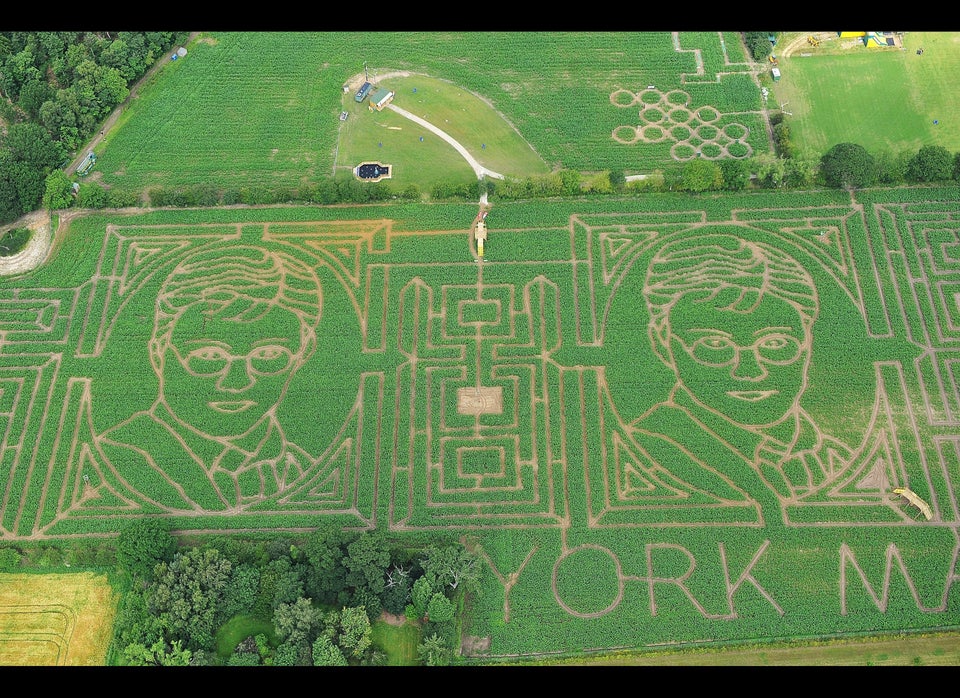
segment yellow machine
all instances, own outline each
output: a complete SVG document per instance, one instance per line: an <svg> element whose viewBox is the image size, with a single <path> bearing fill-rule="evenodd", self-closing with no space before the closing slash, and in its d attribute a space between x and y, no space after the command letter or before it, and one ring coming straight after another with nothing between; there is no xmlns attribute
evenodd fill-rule
<svg viewBox="0 0 960 698"><path fill-rule="evenodd" d="M926 520L932 520L932 512L930 506L921 498L909 488L902 487L900 488L894 488L893 492L902 496L919 509Z"/></svg>
<svg viewBox="0 0 960 698"><path fill-rule="evenodd" d="M475 230L475 237L477 248L478 259L482 259L484 255L484 244L487 237L487 232L484 221L485 217L477 222Z"/></svg>
<svg viewBox="0 0 960 698"><path fill-rule="evenodd" d="M809 36L811 37L808 37L808 43L812 46L816 47L820 45L820 40L813 36Z"/></svg>

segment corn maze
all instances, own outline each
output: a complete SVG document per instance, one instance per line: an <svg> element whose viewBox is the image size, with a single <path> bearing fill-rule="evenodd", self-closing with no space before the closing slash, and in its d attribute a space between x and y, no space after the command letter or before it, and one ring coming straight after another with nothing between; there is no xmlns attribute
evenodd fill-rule
<svg viewBox="0 0 960 698"><path fill-rule="evenodd" d="M695 71L680 73L680 87L666 91L653 84L636 91L620 87L610 94L610 103L629 114L636 110L637 122L616 126L611 135L616 142L628 145L668 144L670 157L681 162L700 157L709 160L725 158L745 159L755 153L751 141L751 130L754 138L765 133L763 106L757 97L742 100L735 109L723 108L710 104L695 107L689 90L712 83L718 85L725 79L729 83L755 80L755 67L741 56L731 54L723 37L719 35L719 46L711 49L686 48L689 38L675 31L672 36L673 49L679 54L688 54L694 58ZM744 94L753 94L748 88Z"/></svg>
<svg viewBox="0 0 960 698"><path fill-rule="evenodd" d="M8 543L113 535L133 517L168 517L180 531L302 531L329 519L355 531L382 527L397 535L458 534L485 563L484 593L470 599L465 654L488 659L592 649L954 627L960 448L960 391L955 380L960 324L960 222L956 200L900 201L892 191L848 198L834 194L729 197L721 201L653 197L633 204L495 205L487 219L487 251L479 260L469 240L477 207L453 205L398 221L387 207L323 211L291 208L91 215L72 219L55 256L42 268L0 285L0 493L0 541ZM929 520L895 491L904 487L930 506Z"/></svg>

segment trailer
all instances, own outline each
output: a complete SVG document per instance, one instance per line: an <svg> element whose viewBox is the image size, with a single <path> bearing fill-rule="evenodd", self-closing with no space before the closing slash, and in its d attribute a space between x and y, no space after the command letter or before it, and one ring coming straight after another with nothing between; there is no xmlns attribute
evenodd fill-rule
<svg viewBox="0 0 960 698"><path fill-rule="evenodd" d="M359 103L364 101L372 89L372 84L369 82L364 82L360 88L355 95L355 101Z"/></svg>
<svg viewBox="0 0 960 698"><path fill-rule="evenodd" d="M81 176L88 174L92 169L96 162L96 156L93 151L89 151L86 157L76 169L76 173Z"/></svg>

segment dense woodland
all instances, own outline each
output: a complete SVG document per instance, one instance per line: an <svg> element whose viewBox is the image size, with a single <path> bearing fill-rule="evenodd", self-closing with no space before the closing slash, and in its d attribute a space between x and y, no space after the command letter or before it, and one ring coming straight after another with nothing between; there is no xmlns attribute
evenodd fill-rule
<svg viewBox="0 0 960 698"><path fill-rule="evenodd" d="M179 546L161 522L144 518L122 530L117 542L117 563L135 592L124 594L115 625L113 649L117 663L139 665L236 665L314 666L385 665L387 656L371 642L371 624L385 612L420 625L419 661L428 665L447 665L454 655L459 608L464 592L476 590L479 572L478 558L457 541L436 542L411 550L391 542L381 531L347 532L335 526L322 527L301 541L281 536L264 541L243 541L225 536L211 538L198 546ZM232 618L270 619L271 628L243 638L225 661L216 654L216 631Z"/></svg>
<svg viewBox="0 0 960 698"><path fill-rule="evenodd" d="M43 200L48 175L62 167L96 132L105 118L128 97L131 85L141 78L154 63L172 47L180 34L173 32L14 32L0 32L0 224L12 222L27 212L39 209Z"/></svg>

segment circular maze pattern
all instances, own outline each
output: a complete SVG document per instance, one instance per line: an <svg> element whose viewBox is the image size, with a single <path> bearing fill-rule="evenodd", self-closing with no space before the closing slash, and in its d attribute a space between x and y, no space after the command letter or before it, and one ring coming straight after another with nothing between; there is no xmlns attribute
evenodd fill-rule
<svg viewBox="0 0 960 698"><path fill-rule="evenodd" d="M722 115L715 107L709 105L694 109L690 106L691 96L683 90L672 90L666 93L649 87L637 93L624 89L619 89L610 94L610 100L613 105L622 108L639 107L637 125L622 125L615 128L611 135L615 141L625 144L653 144L672 141L671 155L675 160L686 161L699 157L710 160L726 158L744 159L752 156L753 151L747 140L750 132L747 126L734 122L723 125L717 124Z"/></svg>

